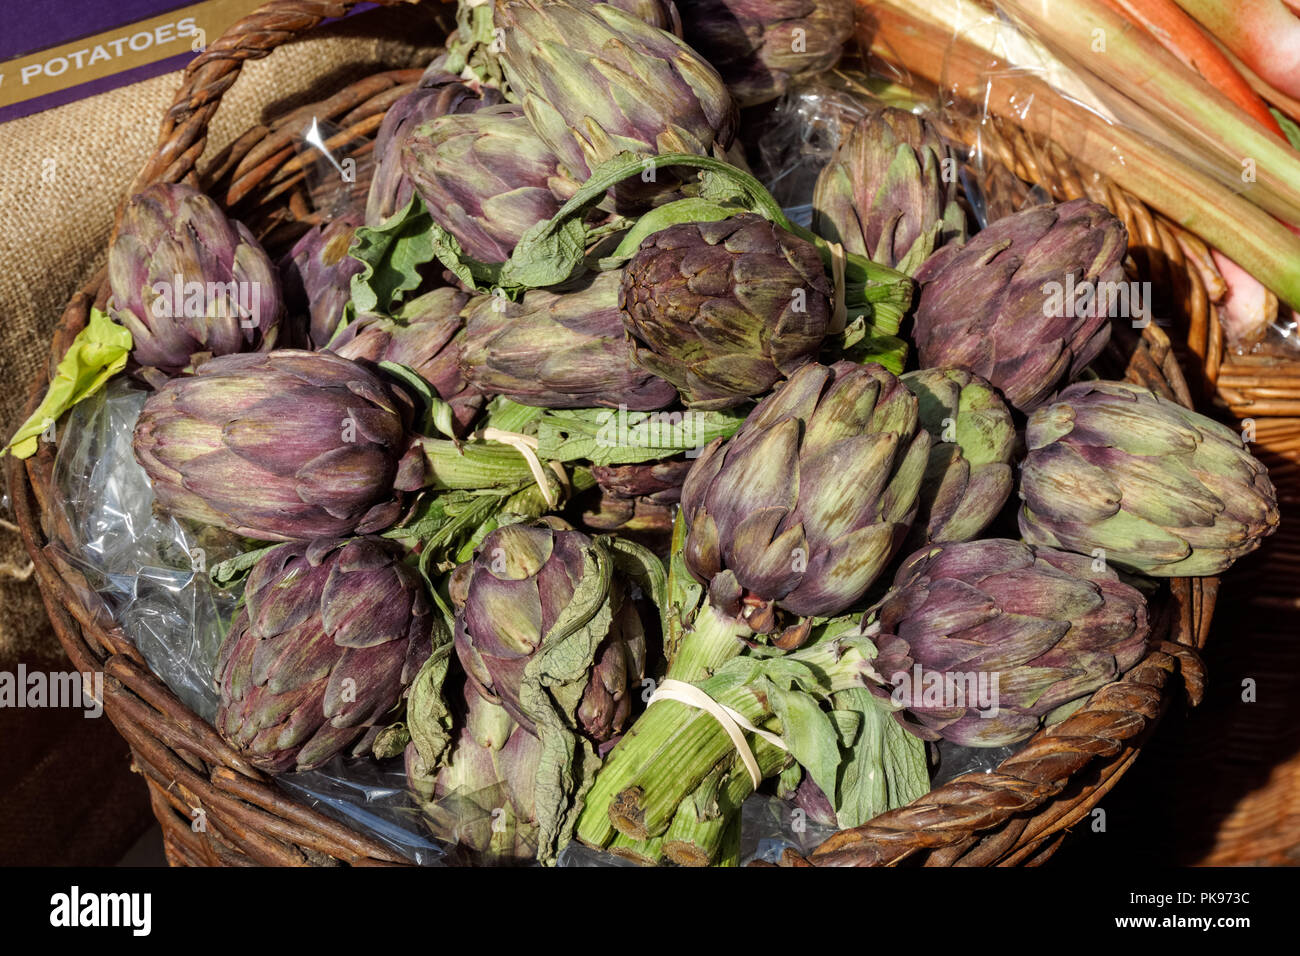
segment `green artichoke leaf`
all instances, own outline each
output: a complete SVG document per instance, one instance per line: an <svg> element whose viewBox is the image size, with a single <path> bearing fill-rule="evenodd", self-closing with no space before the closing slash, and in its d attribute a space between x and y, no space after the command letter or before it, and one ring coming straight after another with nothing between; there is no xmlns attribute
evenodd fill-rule
<svg viewBox="0 0 1300 956"><path fill-rule="evenodd" d="M688 223L721 221L745 210L734 205L698 198L687 198L660 206L643 215L624 237L611 255L598 261L601 271L619 267L634 255L648 237L673 225Z"/></svg>
<svg viewBox="0 0 1300 956"><path fill-rule="evenodd" d="M434 649L416 676L408 692L407 709L407 727L412 741L429 768L436 768L445 754L449 756L453 730L453 718L443 692L453 653L451 636L446 624L438 615L434 615Z"/></svg>
<svg viewBox="0 0 1300 956"><path fill-rule="evenodd" d="M769 681L763 681L764 686L775 714L781 722L781 736L794 759L805 769L816 784L826 793L834 793L841 756L835 724L812 695L798 690L787 690Z"/></svg>
<svg viewBox="0 0 1300 956"><path fill-rule="evenodd" d="M587 233L580 218L570 217L536 224L523 235L513 251L510 258L500 269L499 284L505 288L531 289L555 285L565 282L582 268L585 255Z"/></svg>
<svg viewBox="0 0 1300 956"><path fill-rule="evenodd" d="M625 464L658 460L700 448L717 438L728 438L740 428L745 416L735 411L686 411L632 412L608 409L548 410L538 420L538 455L544 459L562 462L587 461L596 465Z"/></svg>
<svg viewBox="0 0 1300 956"><path fill-rule="evenodd" d="M843 751L837 775L830 789L822 788L832 799L838 824L843 828L859 826L883 812L908 804L930 790L924 743L904 729L893 717L889 705L864 687L838 691L832 697L833 717L855 716L858 729L851 737L841 732L839 743Z"/></svg>
<svg viewBox="0 0 1300 956"><path fill-rule="evenodd" d="M401 755L411 740L409 727L404 721L399 721L385 727L377 736L372 745L372 755L378 759L390 759Z"/></svg>
<svg viewBox="0 0 1300 956"><path fill-rule="evenodd" d="M583 573L573 597L526 666L519 692L521 709L535 722L542 749L536 777L536 813L539 827L537 857L542 865L552 865L560 849L569 842L581 811L583 800L601 763L591 743L577 731L577 710L598 648L612 625L613 615L609 600L614 561L605 544L597 543L583 554Z"/></svg>
<svg viewBox="0 0 1300 956"><path fill-rule="evenodd" d="M653 602L656 608L668 607L668 576L664 561L647 548L631 540L614 536L609 536L602 539L609 545L616 568L638 585Z"/></svg>
<svg viewBox="0 0 1300 956"><path fill-rule="evenodd" d="M423 281L418 268L435 259L434 231L437 227L417 193L405 207L377 227L358 227L349 254L365 267L351 279L351 305L357 313L390 313L406 294L418 288Z"/></svg>
<svg viewBox="0 0 1300 956"><path fill-rule="evenodd" d="M115 375L124 369L133 345L132 335L129 330L113 321L107 313L92 307L86 327L79 332L57 366L55 375L35 412L20 426L0 454L9 453L22 460L36 454L43 434L52 433L52 426L64 412L98 392Z"/></svg>
<svg viewBox="0 0 1300 956"><path fill-rule="evenodd" d="M456 439L454 415L451 405L439 397L428 382L411 367L388 361L382 361L378 365L403 384L420 399L422 406L418 417L417 430L424 434L435 432L451 439Z"/></svg>
<svg viewBox="0 0 1300 956"><path fill-rule="evenodd" d="M210 582L219 589L227 589L244 580L251 569L262 556L279 546L277 543L242 553L234 557L211 566L208 573Z"/></svg>
<svg viewBox="0 0 1300 956"><path fill-rule="evenodd" d="M908 354L908 344L893 334L885 334L867 321L867 316L863 313L851 321L842 333L828 340L828 349L840 358L862 364L876 362L897 375L902 373Z"/></svg>

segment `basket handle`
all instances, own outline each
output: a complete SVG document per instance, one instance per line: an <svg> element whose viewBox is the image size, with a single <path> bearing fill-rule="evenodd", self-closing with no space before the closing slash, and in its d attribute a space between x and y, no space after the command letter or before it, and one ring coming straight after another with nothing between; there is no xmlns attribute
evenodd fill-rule
<svg viewBox="0 0 1300 956"><path fill-rule="evenodd" d="M132 184L118 209L118 221L131 196L156 182L179 183L192 174L207 142L209 124L225 93L238 77L244 61L266 57L277 47L313 30L325 19L342 17L361 0L272 0L231 26L203 52L188 64L182 84L164 117L154 151ZM382 6L395 6L420 0L370 0Z"/></svg>

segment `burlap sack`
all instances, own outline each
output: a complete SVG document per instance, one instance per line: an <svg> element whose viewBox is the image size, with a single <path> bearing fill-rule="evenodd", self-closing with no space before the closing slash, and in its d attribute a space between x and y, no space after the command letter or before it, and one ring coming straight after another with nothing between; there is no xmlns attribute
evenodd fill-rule
<svg viewBox="0 0 1300 956"><path fill-rule="evenodd" d="M0 425L6 438L15 430L35 372L47 360L51 329L70 297L104 262L115 209L155 144L160 119L180 83L180 73L173 73L0 125ZM149 818L145 785L128 773L128 748L106 719L85 719L79 711L0 708L0 865L113 863L145 827ZM442 38L431 7L372 11L325 27L263 59L248 62L216 114L205 156L211 157L243 131L291 107L329 95L345 85L378 70L425 65ZM51 631L24 552L6 515L0 538L0 671L15 672L20 662L30 669L66 670L70 667Z"/></svg>

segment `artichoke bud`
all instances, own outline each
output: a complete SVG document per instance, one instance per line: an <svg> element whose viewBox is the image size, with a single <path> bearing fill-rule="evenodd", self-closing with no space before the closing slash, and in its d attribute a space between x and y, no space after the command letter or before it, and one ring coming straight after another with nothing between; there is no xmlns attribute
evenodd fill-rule
<svg viewBox="0 0 1300 956"><path fill-rule="evenodd" d="M1022 466L1020 528L1026 542L1099 556L1119 567L1154 576L1194 577L1220 574L1241 557L1256 549L1279 525L1277 494L1264 466L1247 451L1237 432L1138 385L1115 382L1082 382L1064 389L1052 404L1042 406L1030 416L1026 432L1028 454Z"/></svg>
<svg viewBox="0 0 1300 956"><path fill-rule="evenodd" d="M660 409L676 400L674 387L634 362L617 305L622 274L612 270L553 289L529 289L518 302L508 302L491 295L475 296L464 309L466 325L461 367L471 383L484 394L500 394L522 404L554 408L625 407L636 412Z"/></svg>
<svg viewBox="0 0 1300 956"><path fill-rule="evenodd" d="M573 177L584 182L598 165L626 151L648 155L671 152L706 154L731 146L737 122L736 105L716 71L679 38L621 8L630 4L591 3L586 0L497 0L493 21L503 41L499 61L509 84L541 139L555 152Z"/></svg>
<svg viewBox="0 0 1300 956"><path fill-rule="evenodd" d="M778 629L777 609L798 617L833 616L859 602L898 549L915 515L931 444L930 434L918 427L917 400L897 378L879 365L841 362L834 365L806 364L756 407L732 439L711 443L694 463L683 487L681 505L687 532L683 557L692 574L709 588L711 602L723 613L742 618L761 634Z"/></svg>
<svg viewBox="0 0 1300 956"><path fill-rule="evenodd" d="M209 356L270 350L277 340L283 310L280 287L275 268L258 242L243 224L227 218L215 201L189 186L157 182L131 198L109 251L110 314L132 333L132 357L150 379L176 375Z"/></svg>
<svg viewBox="0 0 1300 956"><path fill-rule="evenodd" d="M855 16L854 0L726 0L693 0L684 6L683 27L686 40L709 60L719 71L740 106L752 106L778 98L795 81L829 70L839 60L843 46L852 33Z"/></svg>
<svg viewBox="0 0 1300 956"><path fill-rule="evenodd" d="M203 364L194 375L170 380L148 399L136 423L133 439L135 456L151 480L157 503L170 514L261 540L309 540L382 530L397 519L402 508L395 491L414 490L404 479L402 465L412 448L410 401L359 364L326 352L278 350L269 353L219 356Z"/></svg>
<svg viewBox="0 0 1300 956"><path fill-rule="evenodd" d="M634 692L644 673L647 638L623 577L611 569L607 545L580 532L550 526L514 524L499 528L486 537L467 570L458 571L452 584L456 610L455 649L472 685L487 701L500 704L527 732L536 734L538 719L527 686L532 659L547 652L553 643L582 631L588 656L585 669L569 661L562 684L551 685L550 694L564 703L574 724L595 743L603 742L620 733L629 719Z"/></svg>
<svg viewBox="0 0 1300 956"><path fill-rule="evenodd" d="M970 373L955 369L925 369L905 374L901 380L917 398L920 424L931 436L932 444L919 498L919 510L907 544L913 549L929 542L940 543L973 540L993 521L1009 498L1014 482L1012 463L1016 445L1016 430L1010 411L992 386Z"/></svg>
<svg viewBox="0 0 1300 956"><path fill-rule="evenodd" d="M1109 568L1083 556L1001 539L924 546L903 562L887 595L867 615L879 624L875 669L886 684L871 688L899 708L894 715L908 729L925 740L945 739L964 746L995 747L1016 743L1033 735L1044 722L1079 705L1096 689L1119 678L1143 657L1150 631L1144 597Z"/></svg>
<svg viewBox="0 0 1300 956"><path fill-rule="evenodd" d="M281 264L281 274L284 280L285 299L294 313L307 315L306 345L312 349L321 349L328 345L343 319L344 310L351 298L351 278L363 270L365 264L348 254L357 227L363 223L360 214L350 214L339 217L324 225L314 227L301 237Z"/></svg>
<svg viewBox="0 0 1300 956"><path fill-rule="evenodd" d="M717 222L677 224L648 237L624 270L620 299L623 321L632 340L637 363L676 386L686 404L707 410L733 407L765 393L799 367L815 359L830 323L832 291L815 246L757 215L746 213Z"/></svg>
<svg viewBox="0 0 1300 956"><path fill-rule="evenodd" d="M293 543L278 546L258 559L248 578L244 601L220 650L216 672L221 698L215 725L224 739L254 765L271 773L316 768L365 737L375 738L430 651L432 610L417 574L402 563L400 553L378 538Z"/></svg>
<svg viewBox="0 0 1300 956"><path fill-rule="evenodd" d="M926 119L902 110L883 108L862 119L849 132L819 177L814 198L815 232L844 246L846 250L912 275L940 245L965 240L965 215L959 204L955 158L942 138Z"/></svg>
<svg viewBox="0 0 1300 956"><path fill-rule="evenodd" d="M1012 406L1027 412L1039 406L1065 379L1077 377L1102 350L1109 338L1111 317L1130 301L1123 265L1128 245L1125 225L1103 207L1081 199L1031 208L994 222L963 245L946 245L927 259L915 277L922 284L913 331L922 367L960 368L977 374L995 386Z"/></svg>

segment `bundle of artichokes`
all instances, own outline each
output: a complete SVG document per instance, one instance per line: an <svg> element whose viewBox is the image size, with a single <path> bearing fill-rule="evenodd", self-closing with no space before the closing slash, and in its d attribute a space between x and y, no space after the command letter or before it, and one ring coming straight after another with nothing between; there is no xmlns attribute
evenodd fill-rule
<svg viewBox="0 0 1300 956"><path fill-rule="evenodd" d="M398 757L427 826L474 859L553 862L572 840L644 863L737 863L743 802L757 791L781 795L822 821L848 828L924 795L943 748L1010 746L1061 720L1144 657L1164 577L1221 574L1278 526L1277 497L1266 472L1233 430L1142 386L1103 380L1096 362L1116 322L1127 231L1108 210L1084 200L1030 207L971 234L954 152L927 118L867 102L818 180L810 229L791 220L733 147L741 112L834 65L854 19L850 1L497 0L462 4L450 46L389 110L377 135L368 202L275 247L279 270L250 230L190 186L153 185L129 202L108 258L112 297L74 344L66 373L21 435L23 450L64 410L124 367L152 388L134 429L134 451L162 511L184 524L221 530L245 552L210 575L244 595L213 667L219 734L250 763L270 773Z"/></svg>

